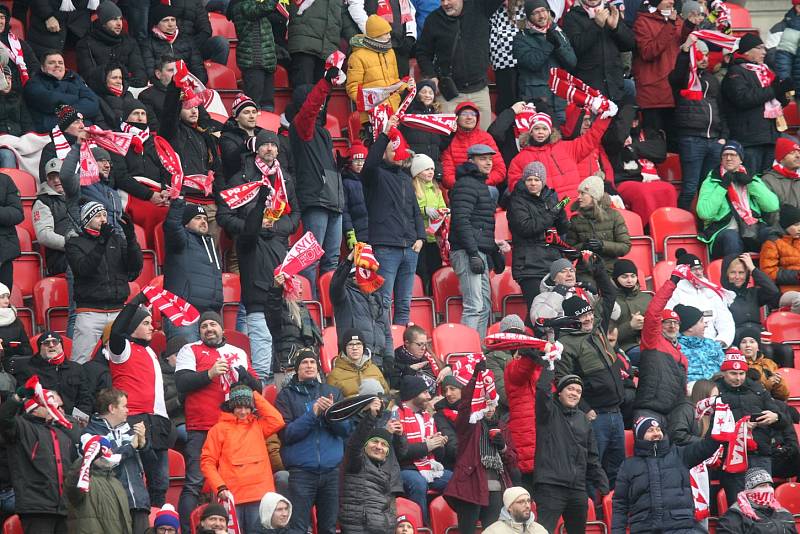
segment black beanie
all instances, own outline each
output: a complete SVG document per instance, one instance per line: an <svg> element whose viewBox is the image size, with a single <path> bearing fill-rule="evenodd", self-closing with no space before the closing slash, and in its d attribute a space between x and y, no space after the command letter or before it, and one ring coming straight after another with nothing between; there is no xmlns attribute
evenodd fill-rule
<svg viewBox="0 0 800 534"><path fill-rule="evenodd" d="M356 340L361 341L366 349L366 343L363 335L360 330L351 328L345 331L342 335L339 340L339 351L344 354L346 346L350 341Z"/></svg>
<svg viewBox="0 0 800 534"><path fill-rule="evenodd" d="M127 122L128 117L134 110L141 109L147 111L147 106L138 100L132 98L123 99L122 119Z"/></svg>
<svg viewBox="0 0 800 534"><path fill-rule="evenodd" d="M731 347L739 347L742 340L747 337L750 337L760 344L761 344L761 337L762 329L757 327L745 327L736 329L735 337Z"/></svg>
<svg viewBox="0 0 800 534"><path fill-rule="evenodd" d="M569 374L562 377L557 383L557 392L559 393L566 387L571 384L577 384L583 387L583 382L580 376L573 374Z"/></svg>
<svg viewBox="0 0 800 534"><path fill-rule="evenodd" d="M427 390L428 387L425 381L420 377L416 375L407 375L402 378L399 390L401 401L407 401L414 398L423 392Z"/></svg>
<svg viewBox="0 0 800 534"><path fill-rule="evenodd" d="M208 503L201 514L200 520L202 521L210 517L214 516L218 516L223 517L227 520L228 518L228 514L224 507L220 504L216 503Z"/></svg>
<svg viewBox="0 0 800 534"><path fill-rule="evenodd" d="M688 306L681 304L677 304L673 309L674 312L678 314L679 318L680 326L679 325L680 332L684 332L696 324L702 319L703 315L702 311L692 306Z"/></svg>
<svg viewBox="0 0 800 534"><path fill-rule="evenodd" d="M388 431L385 427L380 426L374 428L367 436L364 441L364 445L372 439L377 438L386 441L390 447L393 442L393 434Z"/></svg>
<svg viewBox="0 0 800 534"><path fill-rule="evenodd" d="M58 106L55 110L57 125L62 132L66 130L72 123L84 117L72 106L66 104Z"/></svg>
<svg viewBox="0 0 800 534"><path fill-rule="evenodd" d="M182 223L185 227L195 216L200 215L206 215L207 217L207 212L204 206L190 203L187 203L184 208L182 216Z"/></svg>
<svg viewBox="0 0 800 534"><path fill-rule="evenodd" d="M224 326L223 320L219 313L210 310L202 313L200 316L198 323L198 327L204 322L208 320L212 320L218 323L221 327L225 327Z"/></svg>
<svg viewBox="0 0 800 534"><path fill-rule="evenodd" d="M780 226L784 229L788 228L788 227L800 222L800 208L794 206L789 204L783 204L780 208L780 214L779 218Z"/></svg>
<svg viewBox="0 0 800 534"><path fill-rule="evenodd" d="M700 260L696 255L689 253L683 248L676 249L676 255L677 265L689 265L690 269L698 266L702 266L702 262Z"/></svg>
<svg viewBox="0 0 800 534"><path fill-rule="evenodd" d="M166 358L170 356L178 353L184 345L188 344L188 340L183 336L179 335L173 337L168 340L162 357Z"/></svg>
<svg viewBox="0 0 800 534"><path fill-rule="evenodd" d="M177 9L171 5L160 3L150 7L149 14L149 26L151 27L158 25L161 20L168 17L176 17Z"/></svg>
<svg viewBox="0 0 800 534"><path fill-rule="evenodd" d="M525 0L524 4L524 8L526 17L530 17L531 13L536 9L543 7L552 12L547 0Z"/></svg>
<svg viewBox="0 0 800 534"><path fill-rule="evenodd" d="M750 33L748 33L741 37L739 45L737 52L740 54L743 54L752 49L764 44L760 37Z"/></svg>
<svg viewBox="0 0 800 534"><path fill-rule="evenodd" d="M150 317L151 315L150 311L146 308L139 306L136 310L130 323L130 330L129 334L132 334L139 326L145 318Z"/></svg>
<svg viewBox="0 0 800 534"><path fill-rule="evenodd" d="M576 318L582 315L593 311L592 305L581 297L573 296L564 300L562 304L562 308L565 315L563 316Z"/></svg>
<svg viewBox="0 0 800 534"><path fill-rule="evenodd" d="M615 263L612 277L615 282L620 275L631 273L638 275L638 269L635 263L630 260L626 259L618 259Z"/></svg>

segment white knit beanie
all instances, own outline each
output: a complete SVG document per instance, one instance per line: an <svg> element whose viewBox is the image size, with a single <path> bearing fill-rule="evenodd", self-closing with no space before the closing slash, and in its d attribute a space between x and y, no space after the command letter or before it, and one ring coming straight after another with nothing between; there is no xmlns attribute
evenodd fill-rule
<svg viewBox="0 0 800 534"><path fill-rule="evenodd" d="M514 486L516 487L511 487L505 490L503 494L503 503L505 508L507 509L519 498L523 496L531 497L529 493L524 487Z"/></svg>
<svg viewBox="0 0 800 534"><path fill-rule="evenodd" d="M414 154L410 168L412 177L415 177L422 172L426 170L435 168L435 164L432 158L427 155L422 153Z"/></svg>

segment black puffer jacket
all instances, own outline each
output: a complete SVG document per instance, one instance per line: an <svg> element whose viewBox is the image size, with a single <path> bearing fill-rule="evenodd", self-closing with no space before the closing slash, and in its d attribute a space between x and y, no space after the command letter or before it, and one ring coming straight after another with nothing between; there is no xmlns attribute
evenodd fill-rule
<svg viewBox="0 0 800 534"><path fill-rule="evenodd" d="M775 119L764 118L764 103L776 98L784 107L788 103L783 92L773 86L761 87L756 73L746 69L743 65L749 62L739 58L735 58L729 67L725 77L722 82L723 111L729 119L728 124L730 132L730 137L740 141L744 147L762 144L772 144L777 140L778 134L775 123Z"/></svg>
<svg viewBox="0 0 800 534"><path fill-rule="evenodd" d="M656 532L691 531L698 526L694 516L694 505L689 477L689 469L711 456L720 444L710 438L681 447L671 445L668 437L660 441L635 440L635 456L625 460L618 471L613 500L612 534L624 534L629 525L631 534Z"/></svg>
<svg viewBox="0 0 800 534"><path fill-rule="evenodd" d="M15 82L11 82L15 84L9 94L0 94L0 133L13 135L18 137L33 131L34 127L26 104L22 96L20 86Z"/></svg>
<svg viewBox="0 0 800 534"><path fill-rule="evenodd" d="M199 49L212 34L212 30L208 12L205 7L205 3L200 0L171 0L170 4L175 14L180 32L192 37L193 42L195 47ZM150 0L151 7L163 3L159 0ZM150 20L148 27L152 27L154 21Z"/></svg>
<svg viewBox="0 0 800 534"><path fill-rule="evenodd" d="M189 71L200 79L203 83L207 83L207 75L199 48L195 46L192 38L181 29L178 35L171 44L150 33L145 41L140 42L141 51L146 72L151 77L161 56L171 56L184 61ZM153 79L153 83L161 83Z"/></svg>
<svg viewBox="0 0 800 534"><path fill-rule="evenodd" d="M275 356L273 360L273 372L284 372L292 363L297 352L303 348L312 348L317 351L322 341L320 327L314 321L305 305L302 301L298 301L296 309L293 309L283 297L283 290L279 287L274 287L269 291L266 308L274 312L266 315L267 325L272 338L273 352Z"/></svg>
<svg viewBox="0 0 800 534"><path fill-rule="evenodd" d="M242 171L242 160L250 151L245 144L249 137L246 131L239 127L238 123L231 117L224 123L219 140L219 144L223 174L226 181L231 179L235 174ZM261 132L261 127L256 126L254 132L254 136Z"/></svg>
<svg viewBox="0 0 800 534"><path fill-rule="evenodd" d="M16 186L12 180L8 175L0 173L0 264L18 257L21 254L19 240L16 232L16 225L22 223L24 219L21 201L20 194Z"/></svg>
<svg viewBox="0 0 800 534"><path fill-rule="evenodd" d="M680 52L677 58L675 68L669 76L669 80L672 87L676 106L674 112L674 125L677 134L681 136L689 136L713 139L728 139L728 128L726 119L722 112L720 83L714 74L706 69L698 70L698 74L703 97L698 100L690 99L681 95L681 91L687 88L689 73L689 57L687 52Z"/></svg>
<svg viewBox="0 0 800 534"><path fill-rule="evenodd" d="M3 349L1 351L3 369L7 372L14 374L21 368L25 368L25 363L33 353L28 336L21 321L16 316L15 312L13 321L0 327L0 340L2 340ZM10 313L6 320L11 319ZM24 380L19 384L24 385Z"/></svg>
<svg viewBox="0 0 800 534"><path fill-rule="evenodd" d="M77 43L76 50L78 73L85 79L91 79L109 63L120 63L124 68L123 75L128 83L136 87L143 87L147 85L148 77L139 47L135 39L124 32L118 35L109 32L99 21L95 20L86 36Z"/></svg>
<svg viewBox="0 0 800 534"><path fill-rule="evenodd" d="M53 365L37 354L28 361L28 365L22 367L15 376L19 384L25 384L31 376L37 375L43 388L56 391L60 394L64 403L64 412L68 414L72 413L72 408L76 407L88 415L94 411L94 392L89 390L85 376L83 366L67 359L60 365Z"/></svg>
<svg viewBox="0 0 800 534"><path fill-rule="evenodd" d="M140 155L134 149L130 149L125 156L125 161L126 173L131 177L145 177L160 183L164 186L171 185L171 176L162 165L155 148L154 137L151 131L151 136L143 144L143 151ZM148 126L145 124L129 123L144 130Z"/></svg>
<svg viewBox="0 0 800 534"><path fill-rule="evenodd" d="M634 407L643 410L650 410L665 416L671 412L685 397L687 379L685 370L671 355L655 350L646 350L641 353L639 365L639 380Z"/></svg>
<svg viewBox="0 0 800 534"><path fill-rule="evenodd" d="M771 508L758 506L751 506L758 518L758 522L742 513L738 502L732 505L720 519L717 528L717 532L736 534L797 534L797 529L794 518L791 513L785 509L775 510Z"/></svg>
<svg viewBox="0 0 800 534"><path fill-rule="evenodd" d="M751 326L761 329L761 306L767 305L776 308L781 294L779 289L771 279L764 272L757 268L751 274L756 287L747 287L750 280L751 273L746 273L745 281L740 288L736 288L728 279L727 272L731 262L738 257L730 254L723 259L721 281L723 287L735 293L736 297L729 307L737 329L744 327Z"/></svg>
<svg viewBox="0 0 800 534"><path fill-rule="evenodd" d="M684 401L677 405L669 414L667 418L667 434L672 442L676 445L680 446L702 441L703 437L699 434L701 429L695 416L695 407L688 397Z"/></svg>
<svg viewBox="0 0 800 534"><path fill-rule="evenodd" d="M186 202L181 198L172 201L163 228L166 256L164 262L164 289L183 298L195 307L201 313L205 311L220 311L223 303L222 272L220 257L214 239L209 235L202 235L192 231L182 224L182 217Z"/></svg>
<svg viewBox="0 0 800 534"><path fill-rule="evenodd" d="M451 212L451 230L449 239L452 250L466 250L470 256L475 256L479 252L490 253L496 250L494 238L495 225L494 221L495 205L486 183L487 176L479 171L476 165L471 162L467 162L456 168L456 181L449 195Z"/></svg>
<svg viewBox="0 0 800 534"><path fill-rule="evenodd" d="M514 245L512 255L512 273L515 280L530 278L544 278L549 272L550 264L562 256L557 248L548 246L545 241L545 231L553 227L562 235L566 233L569 223L564 209L557 209L558 199L556 192L545 186L538 197L529 193L523 180L519 180L510 196L507 213L508 223Z"/></svg>
<svg viewBox="0 0 800 534"><path fill-rule="evenodd" d="M440 159L441 149L441 145L445 137L443 135L429 132L417 128L413 128L406 126L400 126L399 128L410 148L416 154L424 154L430 157L434 162L435 166L436 176L442 176L442 169ZM407 112L414 114L434 114L439 113L431 106L425 106L417 97L410 105Z"/></svg>

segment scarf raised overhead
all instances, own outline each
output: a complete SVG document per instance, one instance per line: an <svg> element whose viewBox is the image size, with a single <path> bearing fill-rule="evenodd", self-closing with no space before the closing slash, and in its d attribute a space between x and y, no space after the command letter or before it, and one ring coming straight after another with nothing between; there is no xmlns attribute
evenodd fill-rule
<svg viewBox="0 0 800 534"><path fill-rule="evenodd" d="M87 139L81 144L80 151L80 185L85 186L91 185L100 181L99 168L97 162L91 150L92 146L99 146L109 151L123 156L128 152L133 134L120 132L115 132L108 130L103 130L96 126L90 126L85 129L88 133Z"/></svg>
<svg viewBox="0 0 800 534"><path fill-rule="evenodd" d="M308 231L295 243L289 251L281 264L273 270L275 276L283 274L285 278L284 287L284 297L288 300L299 300L301 287L299 281L294 277L300 272L311 265L318 260L324 255L324 251L317 241L312 233Z"/></svg>
<svg viewBox="0 0 800 534"><path fill-rule="evenodd" d="M700 79L697 68L698 55L703 56L699 52L696 42L691 45L688 53L690 62L688 82L686 88L679 91L682 97L692 100L701 100L703 96ZM716 31L710 30L697 30L690 33L696 37L716 45L727 51L731 51L737 49L739 45L739 38Z"/></svg>
<svg viewBox="0 0 800 534"><path fill-rule="evenodd" d="M150 304L155 307L176 326L188 326L196 323L199 319L200 315L198 310L182 298L164 289L160 289L149 285L141 290Z"/></svg>
<svg viewBox="0 0 800 534"><path fill-rule="evenodd" d="M598 90L591 87L581 80L562 69L551 67L548 85L551 91L557 96L581 108L594 114L599 114L601 118L609 118L615 116L618 110L616 104L607 98Z"/></svg>
<svg viewBox="0 0 800 534"><path fill-rule="evenodd" d="M485 416L486 411L497 406L497 394L494 375L491 370L486 369L480 372L472 395L470 407L470 423L476 423ZM453 375L462 385L466 385L472 378L475 372L475 366L481 361L486 361L483 353L472 353L452 357L449 362Z"/></svg>

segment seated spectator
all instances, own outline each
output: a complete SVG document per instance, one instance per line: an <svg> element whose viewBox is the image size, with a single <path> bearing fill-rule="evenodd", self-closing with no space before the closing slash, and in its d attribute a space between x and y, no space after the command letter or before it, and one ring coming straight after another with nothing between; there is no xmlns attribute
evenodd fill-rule
<svg viewBox="0 0 800 534"><path fill-rule="evenodd" d="M9 292L13 285L13 260L21 255L19 239L16 230L16 226L24 221L24 216L19 192L15 183L9 175L0 172L0 283L4 284ZM415 213L419 213L415 205Z"/></svg>
<svg viewBox="0 0 800 534"><path fill-rule="evenodd" d="M79 138L82 140L87 138L88 134L86 130L83 115L70 105L58 105L56 111L57 124L50 133L50 142L43 147L40 158L38 178L40 182L46 180L47 173L45 166L53 158L63 162L69 152L71 147L77 143Z"/></svg>
<svg viewBox="0 0 800 534"><path fill-rule="evenodd" d="M371 378L377 380L381 385L384 391L388 391L389 387L380 369L371 360L371 352L366 348L363 335L355 329L350 329L343 332L339 340L339 355L334 361L333 368L326 378L328 384L338 389L345 398L358 394L361 383L366 379Z"/></svg>
<svg viewBox="0 0 800 534"><path fill-rule="evenodd" d="M426 231L426 238L418 256L417 269L417 274L421 277L426 294L432 294L431 283L433 273L442 266L442 262L440 249L436 234L434 221L441 222L448 210L440 185L434 179L436 171L436 162L424 153L414 154L410 167L412 178L412 182L423 221L423 226Z"/></svg>
<svg viewBox="0 0 800 534"><path fill-rule="evenodd" d="M396 526L393 534L416 534L418 531L415 522L411 516L401 515L396 518Z"/></svg>
<svg viewBox="0 0 800 534"><path fill-rule="evenodd" d="M427 494L428 490L443 491L454 473L444 468L440 462L443 458L448 439L437 428L431 414L426 410L431 398L424 380L416 376L407 376L402 379L400 386L400 398L402 402L398 411L398 417L403 426L403 433L408 441L407 451L399 457L405 495L421 507L424 524L428 525Z"/></svg>
<svg viewBox="0 0 800 534"><path fill-rule="evenodd" d="M800 145L791 139L781 137L776 141L775 150L775 158L771 168L765 171L761 176L762 181L777 195L781 204L789 204L796 208L800 208L800 172Z"/></svg>
<svg viewBox="0 0 800 534"><path fill-rule="evenodd" d="M146 534L178 534L180 526L179 518L177 513L172 505L167 503L155 513L152 530L148 530Z"/></svg>
<svg viewBox="0 0 800 534"><path fill-rule="evenodd" d="M417 128L401 125L399 129L408 144L409 149L418 155L426 155L434 162L437 181L441 181L443 171L440 157L442 141L446 138L440 133L435 133ZM430 80L421 80L416 82L417 94L407 109L407 113L427 115L441 113L441 104L435 100L436 85Z"/></svg>
<svg viewBox="0 0 800 534"><path fill-rule="evenodd" d="M66 69L63 56L59 51L47 51L42 56L41 70L33 74L24 89L23 93L31 115L35 131L41 133L47 133L60 122L55 114L59 105L67 105L72 107L90 122L95 122L101 119L98 97L86 84L82 78L74 72Z"/></svg>
<svg viewBox="0 0 800 534"><path fill-rule="evenodd" d="M228 513L223 505L215 502L207 504L200 515L200 521L197 530L197 534L223 534L227 531L229 518Z"/></svg>
<svg viewBox="0 0 800 534"><path fill-rule="evenodd" d="M423 328L417 325L409 324L403 334L403 344L395 349L394 356L394 369L396 373L393 382L393 387L398 387L403 376L409 375L422 377L428 385L428 390L431 395L435 395L437 380L445 366L444 362L431 353L430 342L427 334Z"/></svg>
<svg viewBox="0 0 800 534"><path fill-rule="evenodd" d="M723 261L721 285L736 295L729 307L736 326L737 333L742 329L761 325L761 306L777 307L780 295L780 291L773 281L761 270L756 267L749 253L745 253L739 256L726 256ZM754 283L753 287L749 287L751 276Z"/></svg>
<svg viewBox="0 0 800 534"><path fill-rule="evenodd" d="M64 190L60 176L62 162L57 158L52 158L45 164L46 180L39 182L37 198L32 207L32 215L35 237L43 249L47 276L55 276L65 273L67 268L67 262L64 250L67 234L73 227L68 215Z"/></svg>
<svg viewBox="0 0 800 534"><path fill-rule="evenodd" d="M571 219L566 241L578 250L588 250L602 257L607 269L612 273L617 259L627 254L631 250L630 238L624 218L619 211L611 208L610 197L605 193L603 179L596 176L591 176L582 181L579 187L578 199L573 203L572 208L575 214Z"/></svg>
<svg viewBox="0 0 800 534"><path fill-rule="evenodd" d="M240 525L244 532L258 532L261 523L259 513L261 498L266 493L274 490L269 457L265 440L269 436L283 428L284 422L280 413L256 391L244 384L231 387L229 398L223 406L219 421L208 432L200 457L201 468L209 486L215 491L219 502L236 503L236 514Z"/></svg>
<svg viewBox="0 0 800 534"><path fill-rule="evenodd" d="M139 94L138 99L145 104L150 112L148 124L152 130L158 131L160 122L159 118L163 112L167 89L171 82L176 72L176 58L171 55L163 55L156 58L152 67L146 67L149 81L153 84Z"/></svg>
<svg viewBox="0 0 800 534"><path fill-rule="evenodd" d="M699 258L681 248L676 251L677 265L689 265L692 275L698 279L694 282L686 279L676 281L677 286L674 292L666 304L666 309L675 309L676 304L681 304L694 307L701 311L706 325L705 332L705 337L717 341L723 349L731 346L735 333L735 325L728 306L733 300L734 294L720 287L712 288L715 284L708 281L702 264Z"/></svg>
<svg viewBox="0 0 800 534"><path fill-rule="evenodd" d="M226 187L235 175L241 172L243 159L253 151L246 144L263 129L256 124L260 113L259 108L255 101L241 92L232 103L231 115L224 124L219 139L222 166Z"/></svg>
<svg viewBox="0 0 800 534"><path fill-rule="evenodd" d="M20 81L13 80L11 68L7 65L2 67L2 75L5 80L5 86L0 91L0 133L19 137L32 131L34 127L27 105L23 98L23 87ZM0 147L0 166L7 168L14 168L18 166L16 156L10 148ZM2 33L0 33L0 43L2 39ZM3 16L0 12L0 21Z"/></svg>
<svg viewBox="0 0 800 534"><path fill-rule="evenodd" d="M800 262L797 257L799 248L797 240L800 236L800 209L788 204L782 204L780 212L780 225L786 233L782 236L773 238L764 242L761 249L760 265L763 270L776 284L782 293L779 303L782 307L789 306L794 313L800 312L800 282Z"/></svg>
<svg viewBox="0 0 800 534"><path fill-rule="evenodd" d="M6 50L10 52L10 60L8 64L14 82L13 84L21 93L21 88L26 84L32 74L40 70L40 65L39 60L30 44L25 40L16 35L11 30L12 15L11 14L8 5L4 4L0 6L0 41ZM27 12L27 5L25 9Z"/></svg>
<svg viewBox="0 0 800 534"><path fill-rule="evenodd" d="M155 4L150 8L149 17L151 28L147 39L140 42L142 56L146 72L153 73L157 66L158 59L168 54L178 60L183 60L190 72L204 83L207 83L207 75L199 47L195 46L191 33L181 32L176 16L177 8L168 4Z"/></svg>
<svg viewBox="0 0 800 534"><path fill-rule="evenodd" d="M541 99L547 103L558 125L566 121L566 102L549 90L550 68L557 68L571 70L576 66L577 58L567 36L554 21L554 14L546 0L525 1L525 27L513 37L513 55L517 62L518 78L518 99L529 102Z"/></svg>
<svg viewBox="0 0 800 534"><path fill-rule="evenodd" d="M513 54L513 39L520 31L526 20L525 4L523 0L514 0L509 6L507 2L500 5L489 17L490 22L489 51L490 67L494 72L497 96L493 104L494 111L498 114L514 105L519 99L517 83L518 77L517 61Z"/></svg>
<svg viewBox="0 0 800 534"><path fill-rule="evenodd" d="M272 492L268 492L261 498L259 509L259 515L262 527L269 532L281 532L287 527L292 515L292 504L287 498L278 493Z"/></svg>
<svg viewBox="0 0 800 534"><path fill-rule="evenodd" d="M15 378L19 384L24 384L35 374L44 388L57 392L62 399L65 412L71 414L74 407L88 415L94 412L94 391L89 390L83 366L71 360L64 352L62 337L58 333L51 331L46 331L40 335L37 341L37 351L32 357L22 358L16 366ZM3 336L3 345L13 343L12 338ZM30 349L27 339L22 343L26 349ZM19 355L25 355L26 350L21 350Z"/></svg>
<svg viewBox="0 0 800 534"><path fill-rule="evenodd" d="M241 73L244 91L252 98L258 109L270 112L274 111L274 74L277 64L277 55L270 15L276 8L257 0L249 0L242 2L232 2L226 14L234 25L238 42L236 48L236 63ZM214 36L209 41L215 41L226 38L221 36Z"/></svg>
<svg viewBox="0 0 800 534"><path fill-rule="evenodd" d="M505 370L511 361L515 358L517 351L503 350L492 350L485 353L487 365L487 369L493 371L495 382L495 388L498 394L498 402L497 409L498 419L502 421L507 421L509 412L510 405L506 390L505 379ZM523 334L527 332L523 321L517 314L509 314L502 318L499 325L499 333L512 333Z"/></svg>
<svg viewBox="0 0 800 534"><path fill-rule="evenodd" d="M532 511L530 493L520 485L505 490L503 494L503 506L501 510L499 519L484 530L484 534L510 534L514 533L527 534L544 534L548 532L544 527L535 521L535 516Z"/></svg>
<svg viewBox="0 0 800 534"><path fill-rule="evenodd" d="M79 0L75 6L72 1L67 4L57 4L57 2L23 2L21 7L27 11L27 6L30 5L29 23L27 31L28 40L37 55L44 60L45 51L49 49L60 51L64 49L67 44L71 44L83 38L89 29L90 25L90 11L87 1ZM25 16L17 17L21 20L26 20ZM16 6L13 13L17 13Z"/></svg>
<svg viewBox="0 0 800 534"><path fill-rule="evenodd" d="M391 24L377 14L372 14L366 20L364 32L351 38L350 42L351 52L348 58L346 89L349 98L358 105L361 89L388 87L400 81L398 70L398 62L392 47ZM390 96L387 100L393 112L397 110L401 101L399 92ZM362 124L369 122L369 114L363 111L360 115Z"/></svg>
<svg viewBox="0 0 800 534"><path fill-rule="evenodd" d="M569 224L564 205L560 203L556 192L547 185L547 170L541 162L533 161L527 165L523 171L522 178L515 186L509 197L507 212L507 219L513 243L512 252L512 276L521 287L526 303L526 309L530 310L535 298L539 295L543 280L547 277L551 264L559 259L561 255L556 243L548 243L556 237L566 234Z"/></svg>
<svg viewBox="0 0 800 534"><path fill-rule="evenodd" d="M743 149L737 141L728 141L722 152L722 163L719 169L713 168L703 183L698 194L697 215L703 222L703 227L698 236L703 242L708 243L712 258L722 257L731 254L737 255L743 252L755 251L770 233L766 223L772 213L779 211L780 200L764 183L761 178L747 171L742 166Z"/></svg>
<svg viewBox="0 0 800 534"><path fill-rule="evenodd" d="M2 362L3 369L7 372L15 375L24 369L32 351L27 334L22 323L17 316L17 310L11 303L11 290L0 282L0 358ZM24 384L25 380L19 383Z"/></svg>
<svg viewBox="0 0 800 534"><path fill-rule="evenodd" d="M713 415L709 410L699 417L696 413L696 406L700 401L718 396L719 392L714 382L710 380L701 379L694 382L691 387L689 396L685 397L669 414L667 421L667 434L671 442L677 446L681 446L702 441L713 424Z"/></svg>
<svg viewBox="0 0 800 534"><path fill-rule="evenodd" d="M147 86L148 77L138 44L134 38L124 31L122 13L117 4L110 0L103 0L97 8L97 19L93 21L89 30L84 38L79 41L76 46L76 52L78 72L84 79L92 79L104 71L105 65L113 61L122 64L123 78L126 86L141 87ZM118 124L109 124L109 127L116 127Z"/></svg>
<svg viewBox="0 0 800 534"><path fill-rule="evenodd" d="M621 312L617 322L619 331L618 340L618 345L627 355L632 365L638 366L640 355L640 345L644 324L645 314L653 297L648 293L642 292L638 276L638 269L635 263L626 259L620 259L615 263L612 278L618 289L616 301L620 308Z"/></svg>
<svg viewBox="0 0 800 534"><path fill-rule="evenodd" d="M612 531L623 532L629 527L632 534L658 531L669 532L692 532L696 530L703 530L695 518L693 492L690 486L689 470L707 459L719 447L719 443L710 437L682 446L672 445L656 419L644 417L638 420L635 425L634 456L625 460L619 472L613 498ZM660 496L661 504L654 507L651 503Z"/></svg>
<svg viewBox="0 0 800 534"><path fill-rule="evenodd" d="M177 435L177 439L176 443L184 447L187 441L186 422L183 401L179 395L175 379L175 373L177 361L177 355L182 347L188 343L185 337L178 336L169 339L164 351L160 356L159 360L164 388L164 396L166 408L169 418L175 427Z"/></svg>
<svg viewBox="0 0 800 534"><path fill-rule="evenodd" d="M469 101L464 101L456 106L455 111L457 118L457 129L453 135L447 148L442 151L441 158L443 176L442 177L442 185L449 190L453 188L457 179L457 168L470 159L468 149L475 145L486 145L492 149L492 167L485 184L494 187L493 198L497 198L497 188L506 181L506 166L494 140L479 124L480 116L480 111L477 105Z"/></svg>
<svg viewBox="0 0 800 534"><path fill-rule="evenodd" d="M758 532L764 529L781 529L785 532L797 532L792 514L775 498L772 477L768 469L754 467L747 470L744 476L744 490L737 495L733 503L719 520L718 529L722 532L730 532L735 533Z"/></svg>
<svg viewBox="0 0 800 534"><path fill-rule="evenodd" d="M342 221L342 229L348 250L352 250L357 242L369 242L368 225L368 212L360 175L369 151L360 142L350 146L348 160L341 172L344 195L344 205Z"/></svg>
<svg viewBox="0 0 800 534"><path fill-rule="evenodd" d="M444 454L441 461L444 468L453 471L456 465L458 448L457 423L459 405L461 401L464 385L454 375L447 375L441 380L440 387L443 397L434 404L434 410L433 419L438 431L448 439L444 449Z"/></svg>
<svg viewBox="0 0 800 534"><path fill-rule="evenodd" d="M782 376L777 371L780 366L774 359L768 357L761 351L762 337L762 329L758 327L747 327L738 332L734 345L739 348L746 359L748 367L748 377L760 383L770 394L775 400L786 401L789 397L790 391Z"/></svg>
<svg viewBox="0 0 800 534"><path fill-rule="evenodd" d="M695 307L678 304L673 308L680 320L680 333L677 340L688 363L687 376L688 383L701 379L711 379L719 370L725 355L717 342L704 336L706 326L701 311Z"/></svg>
<svg viewBox="0 0 800 534"><path fill-rule="evenodd" d="M105 126L111 130L119 130L128 116L125 112L140 105L134 97L128 90L129 86L125 76L124 67L115 60L111 60L100 68L94 69L92 78L87 78L87 82L95 93L99 97L100 115Z"/></svg>

